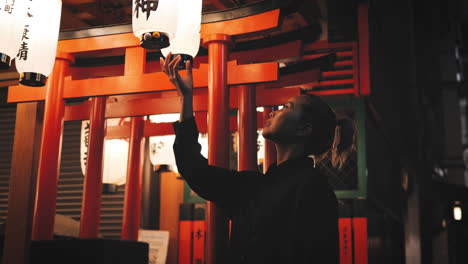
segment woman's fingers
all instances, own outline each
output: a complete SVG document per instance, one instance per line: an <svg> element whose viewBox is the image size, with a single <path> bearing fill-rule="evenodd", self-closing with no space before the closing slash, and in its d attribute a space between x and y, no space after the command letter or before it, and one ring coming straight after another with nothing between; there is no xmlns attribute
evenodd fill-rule
<svg viewBox="0 0 468 264"><path fill-rule="evenodd" d="M165 61L167 65L167 62L170 62L172 58L172 54L170 51L167 55Z"/></svg>
<svg viewBox="0 0 468 264"><path fill-rule="evenodd" d="M178 56L172 60L167 66L168 72L169 70L170 77L174 79L174 81L177 77L177 75L178 71L177 66L181 59L180 56Z"/></svg>
<svg viewBox="0 0 468 264"><path fill-rule="evenodd" d="M161 67L162 71L166 73L167 74L169 74L167 65L171 62L172 53L170 53L172 52L168 53L166 57L165 58L164 60L161 56L160 59L161 63Z"/></svg>
<svg viewBox="0 0 468 264"><path fill-rule="evenodd" d="M168 67L173 69L174 70L176 69L179 62L180 62L181 58L182 57L178 56L176 57L169 63Z"/></svg>
<svg viewBox="0 0 468 264"><path fill-rule="evenodd" d="M160 58L160 62L161 70L166 73L165 66L165 62L163 58L161 56Z"/></svg>
<svg viewBox="0 0 468 264"><path fill-rule="evenodd" d="M192 64L190 60L187 60L186 64L186 68L188 76L191 78L193 77L192 72Z"/></svg>

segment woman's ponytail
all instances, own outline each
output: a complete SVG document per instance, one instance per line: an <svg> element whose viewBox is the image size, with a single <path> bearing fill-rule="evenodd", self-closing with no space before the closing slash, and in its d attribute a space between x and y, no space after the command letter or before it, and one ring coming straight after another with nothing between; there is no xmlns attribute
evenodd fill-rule
<svg viewBox="0 0 468 264"><path fill-rule="evenodd" d="M312 124L313 128L310 139L306 142L306 154L313 156L316 162L321 162L327 159L331 161L332 166L339 169L343 167L349 157L356 149L356 138L357 130L354 121L347 117L338 117L329 105L319 97L311 94L306 94L309 102L303 105L303 122L308 122Z"/></svg>
<svg viewBox="0 0 468 264"><path fill-rule="evenodd" d="M357 130L354 121L346 117L337 119L334 138L332 146L330 151L331 155L331 163L333 167L340 169L345 163L348 158L352 152L356 151L356 135Z"/></svg>

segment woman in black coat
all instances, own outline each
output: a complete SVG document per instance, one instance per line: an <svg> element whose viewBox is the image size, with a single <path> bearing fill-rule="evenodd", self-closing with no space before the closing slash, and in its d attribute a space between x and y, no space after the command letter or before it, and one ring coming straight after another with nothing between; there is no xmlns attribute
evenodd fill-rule
<svg viewBox="0 0 468 264"><path fill-rule="evenodd" d="M316 157L331 155L333 164L341 166L352 148L354 141L354 126L349 119L338 120L333 110L319 97L311 95L302 95L291 98L282 109L271 113L263 128L263 137L275 143L277 151L277 163L272 165L265 174L255 171L235 171L209 165L207 160L200 153L201 147L198 143L198 131L193 115L193 89L192 66L187 62L187 73L182 77L176 68L182 59L178 56L174 58L169 53L165 60L161 58L161 67L179 92L182 106L179 122L174 123L175 136L174 151L177 165L181 175L198 195L226 209L232 222L229 255L222 264L228 263L237 264L243 263L256 264L286 264L339 263L338 234L338 212L337 199L325 176L315 168Z"/></svg>

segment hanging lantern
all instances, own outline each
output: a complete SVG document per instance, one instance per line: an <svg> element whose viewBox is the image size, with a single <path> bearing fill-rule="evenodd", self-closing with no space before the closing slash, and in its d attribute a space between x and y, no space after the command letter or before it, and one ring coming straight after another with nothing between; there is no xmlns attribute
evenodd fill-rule
<svg viewBox="0 0 468 264"><path fill-rule="evenodd" d="M120 139L111 139L105 140L104 149L103 172L102 182L103 184L103 189L105 193L113 193L117 190L117 186L126 184L127 172L128 154L129 144L128 140Z"/></svg>
<svg viewBox="0 0 468 264"><path fill-rule="evenodd" d="M27 10L26 20L18 53L16 59L16 65L17 69L20 74L20 83L27 86L39 87L45 85L45 81L52 71L55 61L61 14L61 8L62 4L61 0L38 0L29 2L30 4Z"/></svg>
<svg viewBox="0 0 468 264"><path fill-rule="evenodd" d="M173 135L164 135L162 136L154 136L149 138L149 150L150 160L153 165L169 165L170 170L178 172L173 151L173 147L175 136ZM180 119L179 118L180 114L176 113L166 114L151 115L149 118L152 123L165 123L174 122ZM200 133L198 140L201 146L201 153L204 157L208 158L208 138L206 133Z"/></svg>
<svg viewBox="0 0 468 264"><path fill-rule="evenodd" d="M22 38L25 20L27 8L29 0L6 0L0 7L0 35L2 39L0 42L0 69L8 69L10 66L12 61L15 57L18 51Z"/></svg>
<svg viewBox="0 0 468 264"><path fill-rule="evenodd" d="M102 168L103 169L102 173L103 193L113 193L117 190L117 186L126 184L128 154L129 144L128 139L106 139L104 142L103 161ZM85 175L86 169L86 164L88 157L88 148L90 128L90 120L87 120L82 121L80 144L80 163L83 176ZM126 119L106 119L107 127L117 126Z"/></svg>
<svg viewBox="0 0 468 264"><path fill-rule="evenodd" d="M179 69L185 69L186 62L190 60L193 66L193 59L198 52L200 44L200 30L202 6L202 0L178 0L178 9L176 34L175 38L171 42L171 46L160 50L165 58L170 51L176 56L179 55L182 59L179 65L178 64Z"/></svg>
<svg viewBox="0 0 468 264"><path fill-rule="evenodd" d="M170 41L174 38L177 20L177 0L133 0L133 12L132 21L133 31L136 36L140 38L140 44L143 48L150 49L159 49L167 47L170 45Z"/></svg>

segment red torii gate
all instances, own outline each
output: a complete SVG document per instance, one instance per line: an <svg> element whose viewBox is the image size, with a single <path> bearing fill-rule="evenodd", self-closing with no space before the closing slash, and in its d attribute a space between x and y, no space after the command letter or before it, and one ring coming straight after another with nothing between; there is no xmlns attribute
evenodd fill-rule
<svg viewBox="0 0 468 264"><path fill-rule="evenodd" d="M130 33L84 39L59 41L57 61L46 88L32 88L17 86L9 87L8 102L18 102L16 136L32 134L35 139L29 147L15 138L12 172L18 169L21 150L30 151L29 164L11 184L12 187L26 184L22 180L27 179L29 191L15 192L10 188L10 198L8 223L23 222L26 228L19 229L7 224L5 259L13 259L18 256L12 248L28 251L28 226L31 226L31 214L35 191L34 159L39 159L38 180L33 235L33 239L52 239L53 226L63 121L91 119L92 125L91 131L97 143L91 145L102 151L88 151L97 155L88 159L102 160L103 120L107 118L133 116L129 130L131 140L128 176L124 217L123 239L136 239L139 211L128 211L139 207L139 186L138 169L141 137L152 134L149 130L159 130L153 124L143 123L142 115L176 112L179 108L179 101L169 82L154 63L146 63L146 51L138 46L138 40ZM251 84L277 81L278 77L277 61L243 65L238 65L237 60L227 62L230 36L263 30L278 26L279 9L265 13L236 20L202 25L202 37L209 50L207 64L202 62L205 58L197 58L198 68L194 70L195 91L194 111L207 111L211 114L209 125L209 142L217 142L210 145L210 164L221 166L227 165L227 141L223 139L229 132L228 108L239 108L244 131L256 132L255 121L256 115L251 115L256 106L282 105L289 97L299 94L299 89L318 80L319 71L315 70L279 79L275 84L258 85L255 93ZM99 208L91 204L100 204L101 164L88 164L83 201L83 211L80 237L96 237L99 220ZM117 66L98 67L103 71L118 76L86 79L96 73L97 67L86 70L69 67L73 54L86 51L95 51L125 47L125 63L123 71ZM209 207L207 239L207 263L216 263L216 253L221 251L227 240L227 224L212 203ZM270 48L255 54L265 61L277 60L279 54L287 58L301 56L302 42L294 41L287 44L290 49L281 48L281 52L272 53ZM63 98L97 97L81 105L65 106ZM32 146L36 143L43 122L43 130L40 151ZM239 52L235 56L240 62L247 59L249 52ZM41 103L45 99L44 119L41 123ZM226 85L232 85L231 93L235 96L230 100ZM247 162L239 165L248 170L250 158L246 157ZM14 240L12 234L23 234L22 240ZM340 92L359 94L357 89ZM111 127L108 132L109 136L116 132ZM295 87L287 89L273 89L286 86ZM106 102L106 96L113 96ZM245 147L251 144L240 144ZM214 140L217 135L222 137ZM218 34L223 31L228 34ZM363 93L369 93L362 88ZM252 152L240 151L247 154Z"/></svg>
<svg viewBox="0 0 468 264"><path fill-rule="evenodd" d="M23 177L27 177L30 182L29 190L18 193L15 187L24 183L12 181L10 198L7 236L5 249L7 253L5 257L7 263L18 263L26 261L20 256L28 252L29 236L28 226L32 226L32 240L48 240L53 238L53 232L63 124L66 109L64 99L70 98L160 91L172 89L166 77L161 73L146 73L146 51L139 47L138 39L131 34L125 34L84 39L59 41L57 60L46 87L37 89L21 86L9 87L9 102L45 101L42 137L38 157L37 188L34 188L34 160L30 166L33 171L23 172ZM209 50L208 65L201 65L194 73L195 87L208 86L210 100L208 105L210 116L209 124L210 132L209 141L217 143L211 143L209 163L225 167L228 163L226 137L228 130L229 91L225 89L229 85L272 81L277 80L277 62L255 65L236 65L227 63L228 47L231 43L230 36L269 29L279 25L279 9L260 14L226 22L206 24L202 26L202 37ZM138 235L140 192L141 184L139 174L141 139L143 132L143 118L133 117L131 123L128 177L126 193L122 239L136 240ZM73 60L73 53L102 50L113 48L125 48L125 67L123 76L78 80L68 77L70 64ZM86 171L83 210L80 237L97 237L99 218L99 210L101 186L101 164L97 163L88 165ZM208 209L207 256L208 263L216 263L217 252L224 251L227 244L227 223L214 204L210 204ZM92 141L89 152L95 154L92 160L102 160L102 142L104 137L105 99L96 97L92 101L88 117L92 120L90 135ZM18 104L17 130L21 129L21 123L28 123L22 110L40 112L38 105L24 104ZM16 166L19 159L18 150L25 148L20 139L16 138L12 164ZM34 198L34 189L36 189L34 213L34 222L30 221ZM34 129L36 135L42 123L36 119ZM18 220L24 223L19 230L16 226ZM14 239L13 235L23 237L20 241ZM26 131L17 131L17 136Z"/></svg>

